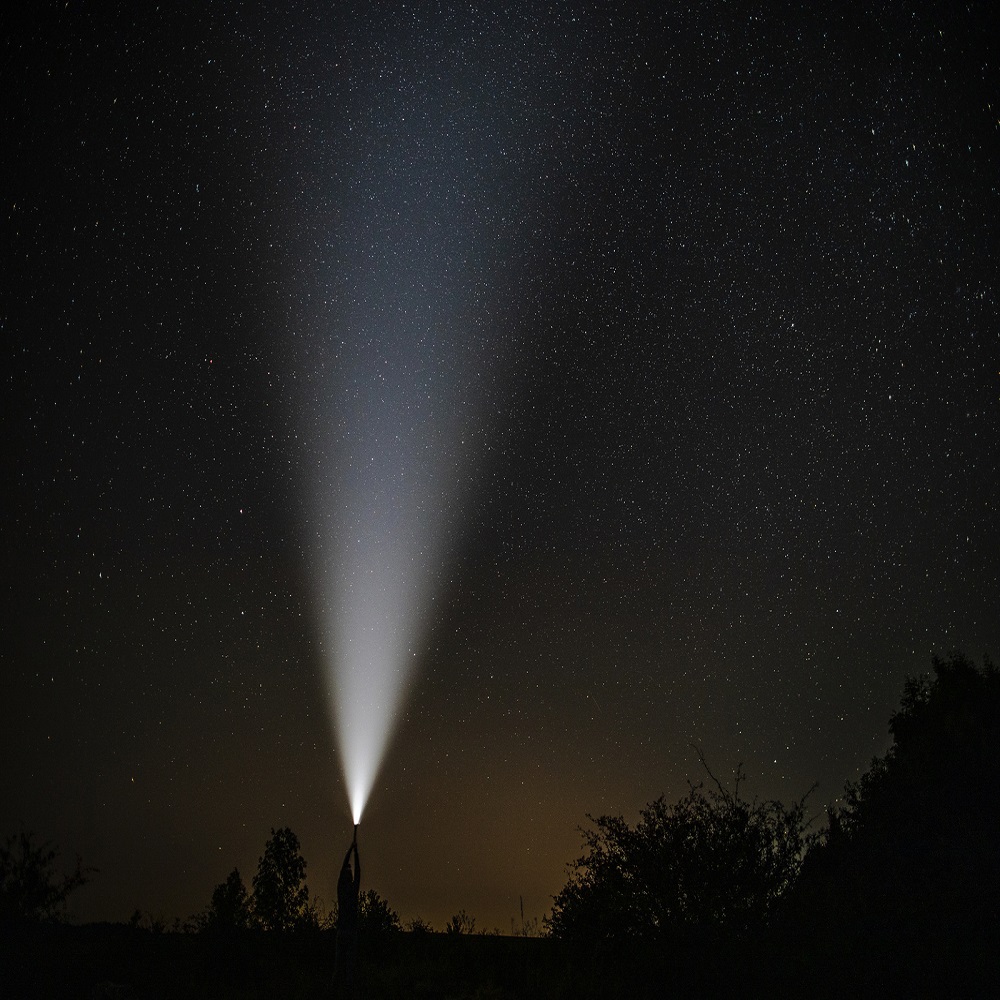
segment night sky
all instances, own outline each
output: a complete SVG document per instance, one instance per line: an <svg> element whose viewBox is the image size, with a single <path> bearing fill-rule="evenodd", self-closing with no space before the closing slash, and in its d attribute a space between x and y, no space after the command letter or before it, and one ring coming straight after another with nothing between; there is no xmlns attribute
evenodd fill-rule
<svg viewBox="0 0 1000 1000"><path fill-rule="evenodd" d="M487 929L548 912L588 812L625 814L700 777L696 746L720 775L743 761L754 795L810 799L817 815L889 745L887 721L907 678L950 650L1000 655L998 209L1000 90L987 4L884 3L865 15L833 3L660 5L511 4L502 12L449 4L220 3L112 6L40 2L2 29L2 151L3 607L0 707L0 834L26 826L101 870L72 903L74 918L124 920L137 908L170 919L199 911L234 865L249 883L271 827L291 826L301 839L311 892L331 902L351 823L330 709L328 635L342 626L328 599L347 502L363 526L369 462L384 462L382 486L413 498L409 526L434 536L407 549L406 583L420 607L407 651L409 687L361 827L363 879L402 914L436 924L463 908Z"/></svg>

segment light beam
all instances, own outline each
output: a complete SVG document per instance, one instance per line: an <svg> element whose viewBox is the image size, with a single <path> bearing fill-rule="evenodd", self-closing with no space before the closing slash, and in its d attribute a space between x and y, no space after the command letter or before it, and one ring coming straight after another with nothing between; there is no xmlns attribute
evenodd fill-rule
<svg viewBox="0 0 1000 1000"><path fill-rule="evenodd" d="M461 525L491 409L505 394L512 336L524 299L512 304L506 291L545 271L550 236L537 218L529 225L527 205L545 204L537 179L558 175L559 137L575 134L566 111L575 83L565 69L563 37L546 38L537 20L471 13L423 23L416 17L409 37L359 47L385 58L356 91L331 175L339 178L332 199L336 224L324 242L332 250L325 311L316 321L320 334L304 346L304 428L309 456L308 487L315 590L330 707L354 823L360 821L403 703Z"/></svg>

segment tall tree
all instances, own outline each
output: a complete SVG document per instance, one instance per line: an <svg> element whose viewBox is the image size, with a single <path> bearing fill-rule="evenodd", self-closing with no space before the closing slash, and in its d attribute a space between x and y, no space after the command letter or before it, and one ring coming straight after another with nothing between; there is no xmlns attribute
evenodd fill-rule
<svg viewBox="0 0 1000 1000"><path fill-rule="evenodd" d="M253 910L256 921L266 930L289 931L308 918L309 894L305 880L306 862L301 854L298 838L288 827L272 831L263 854L259 860L257 873L253 878Z"/></svg>

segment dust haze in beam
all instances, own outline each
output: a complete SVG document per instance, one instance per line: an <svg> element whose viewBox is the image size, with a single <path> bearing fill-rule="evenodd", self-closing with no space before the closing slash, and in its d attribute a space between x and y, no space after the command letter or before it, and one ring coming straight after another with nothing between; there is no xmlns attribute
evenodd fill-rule
<svg viewBox="0 0 1000 1000"><path fill-rule="evenodd" d="M560 155L558 136L573 136L566 110L574 83L562 57L572 39L546 39L534 23L489 23L498 15L470 13L464 19L418 20L385 44L364 43L380 57L359 82L336 149L335 229L326 236L325 310L300 351L310 549L329 703L354 821L360 820L412 679L433 605L462 532L463 515L481 475L489 419L507 397L519 311L523 313L525 281L544 271L552 238L540 213Z"/></svg>

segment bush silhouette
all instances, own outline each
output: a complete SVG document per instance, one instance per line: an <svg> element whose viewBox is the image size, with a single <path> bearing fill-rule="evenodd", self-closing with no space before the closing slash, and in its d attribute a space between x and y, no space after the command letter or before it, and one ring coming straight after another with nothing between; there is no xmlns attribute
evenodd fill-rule
<svg viewBox="0 0 1000 1000"><path fill-rule="evenodd" d="M589 817L594 827L583 831L586 854L569 865L570 879L555 898L552 913L544 923L555 937L583 942L610 941L656 941L682 934L703 933L740 935L766 925L776 903L797 876L805 845L804 799L787 808L778 801L745 801L738 792L744 773L738 768L732 792L708 773L714 787L691 785L687 796L670 806L662 796L641 810L639 822L633 829L619 816Z"/></svg>
<svg viewBox="0 0 1000 1000"><path fill-rule="evenodd" d="M0 923L45 922L59 920L64 916L67 900L71 893L87 883L95 869L84 867L81 859L77 856L73 869L67 874L59 874L56 870L57 848L48 842L36 842L34 833L22 829L19 834L10 836L0 848Z"/></svg>
<svg viewBox="0 0 1000 1000"><path fill-rule="evenodd" d="M382 938L401 930L402 926L398 914L376 890L370 889L362 891L359 898L358 915L358 933L361 938L373 939Z"/></svg>
<svg viewBox="0 0 1000 1000"><path fill-rule="evenodd" d="M475 917L468 914L462 909L447 921L445 929L446 933L453 936L470 934L474 933L476 922Z"/></svg>

